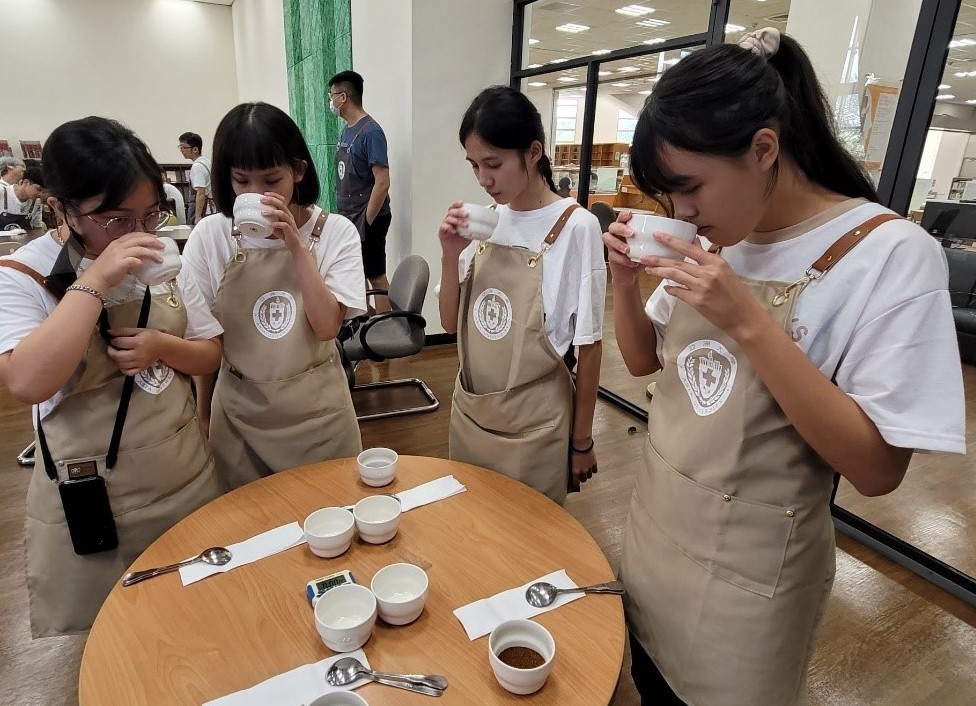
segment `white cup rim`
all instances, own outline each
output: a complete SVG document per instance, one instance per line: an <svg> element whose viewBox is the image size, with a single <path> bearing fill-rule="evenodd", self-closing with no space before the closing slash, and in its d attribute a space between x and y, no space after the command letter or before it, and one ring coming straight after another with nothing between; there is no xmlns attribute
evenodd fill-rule
<svg viewBox="0 0 976 706"><path fill-rule="evenodd" d="M370 583L370 589L379 601L393 605L403 605L411 602L423 597L429 588L429 576L421 567L405 562L401 562L384 566L375 573ZM415 595L403 599L383 598L378 595L374 585L378 577L386 571L396 569L403 570L399 567L409 567L409 570L419 572L419 576L423 578L423 588Z"/></svg>
<svg viewBox="0 0 976 706"><path fill-rule="evenodd" d="M352 513L354 517L355 522L367 525L379 525L390 522L399 517L402 513L402 504L400 500L394 496L388 495L373 495L363 498L354 505ZM397 512L393 516L379 520L371 520L363 518L356 512L360 505L367 501L376 502L374 498L388 498L397 503Z"/></svg>
<svg viewBox="0 0 976 706"><path fill-rule="evenodd" d="M325 539L338 537L347 532L355 526L355 519L352 512L340 507L327 507L321 508L314 511L307 516L303 524L303 532L308 536ZM338 517L338 512L345 513L349 518L348 526L344 526L340 531L325 533L313 532L308 529L309 523L314 517L320 513L325 513L327 512Z"/></svg>
<svg viewBox="0 0 976 706"><path fill-rule="evenodd" d="M377 611L377 601L375 596L369 588L358 584L345 584L329 589L315 602L314 613L316 622L324 627L334 630L342 631L354 629L368 623L374 618ZM349 593L350 591L363 596L371 605L368 616L360 622L354 625L341 627L328 622L322 616L326 608L343 593Z"/></svg>
<svg viewBox="0 0 976 706"><path fill-rule="evenodd" d="M540 673L549 669L556 656L556 643L550 631L540 624L530 620L518 619L503 622L494 629L489 636L488 647L490 658L506 668L514 671L519 674L532 675ZM499 630L504 627L520 627L526 631L533 631L546 642L551 652L550 656L542 655L545 659L543 664L535 668L525 669L514 667L502 661L495 649L496 640L501 639ZM528 647L535 651L539 651L532 647Z"/></svg>

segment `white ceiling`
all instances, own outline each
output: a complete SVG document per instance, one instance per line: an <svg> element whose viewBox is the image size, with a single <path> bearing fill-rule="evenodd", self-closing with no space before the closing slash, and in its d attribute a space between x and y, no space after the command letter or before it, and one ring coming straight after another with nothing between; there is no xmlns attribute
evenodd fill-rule
<svg viewBox="0 0 976 706"><path fill-rule="evenodd" d="M949 49L947 64L943 73L942 83L951 87L939 90L939 94L954 95L952 99L937 102L955 103L971 107L975 104L966 104L967 99L976 101L976 75L969 77L957 77L954 73L976 71L976 44L970 46ZM953 34L953 39L969 39L976 42L976 2L963 2L960 8L955 28Z"/></svg>

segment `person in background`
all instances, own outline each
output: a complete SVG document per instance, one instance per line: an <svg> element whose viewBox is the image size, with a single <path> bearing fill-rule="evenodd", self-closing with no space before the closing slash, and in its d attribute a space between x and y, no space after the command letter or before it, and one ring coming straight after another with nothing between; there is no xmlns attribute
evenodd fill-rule
<svg viewBox="0 0 976 706"><path fill-rule="evenodd" d="M43 149L44 179L59 226L0 261L0 381L18 401L33 405L38 450L26 502L26 558L32 634L37 637L80 632L89 629L101 605L126 568L166 530L219 494L213 460L195 419L190 377L214 371L221 360L220 330L191 279L183 272L173 283L147 288L132 274L145 264L163 261L155 231L165 219L160 207L163 194L159 168L145 144L129 129L110 119L90 117L63 124L51 133ZM102 528L111 527L96 511L102 510L113 519L117 547ZM125 416L117 442L112 429Z"/></svg>
<svg viewBox="0 0 976 706"><path fill-rule="evenodd" d="M180 190L175 186L167 181L163 175L163 187L167 199L173 201L173 209L170 214L175 217L176 225L186 225L186 210L184 197Z"/></svg>
<svg viewBox="0 0 976 706"><path fill-rule="evenodd" d="M568 494L597 471L592 428L600 371L606 278L598 218L571 199L557 196L540 114L525 95L508 87L496 86L483 90L465 111L458 137L478 182L497 204L498 222L490 241L470 241L459 233L470 217L459 201L452 204L438 231L443 256L439 309L444 331L458 334L459 373L455 388L450 427L450 458L493 469L522 482L562 504ZM575 387L570 372L574 347L579 347Z"/></svg>
<svg viewBox="0 0 976 706"><path fill-rule="evenodd" d="M20 214L22 205L13 187L21 181L26 170L24 160L8 156L0 157L0 212L15 214Z"/></svg>
<svg viewBox="0 0 976 706"><path fill-rule="evenodd" d="M386 254L386 239L392 220L389 195L390 185L390 172L386 136L379 124L363 110L364 77L353 71L345 71L333 76L329 83L329 109L346 123L337 147L337 212L352 221L360 235L365 275L371 289L388 290ZM376 311L386 311L390 307L385 297L377 297L374 301Z"/></svg>
<svg viewBox="0 0 976 706"><path fill-rule="evenodd" d="M269 474L322 460L355 456L362 450L359 427L336 339L343 321L365 312L365 288L358 234L347 218L321 210L316 204L321 190L310 151L298 126L284 111L266 103L246 103L233 108L220 122L214 138L214 194L219 211L198 224L184 251L184 261L224 331L224 360L219 374L197 378L199 416L208 430L221 480L231 489ZM259 194L273 233L266 238L243 234L233 224L235 199L243 194Z"/></svg>
<svg viewBox="0 0 976 706"><path fill-rule="evenodd" d="M740 44L718 44L692 53L663 74L640 112L630 153L634 183L646 194L670 194L676 218L692 222L711 245L655 234L678 256L628 259L632 213L624 210L603 237L610 253L616 339L627 368L636 377L661 371L649 409L648 432L624 535L620 574L626 587L625 606L633 656L633 677L645 705L790 706L806 703L808 666L835 573L835 540L829 502L837 473L867 497L888 494L900 486L914 452L966 452L965 405L959 354L947 288L947 264L937 240L881 205L869 177L835 137L831 109L806 53L795 40L768 27L746 35ZM664 282L644 305L637 280L640 267Z"/></svg>
<svg viewBox="0 0 976 706"><path fill-rule="evenodd" d="M192 216L188 211L187 216L192 226L199 223L203 217L215 212L212 195L211 174L211 160L202 155L203 141L200 135L192 132L186 132L179 136L179 149L184 158L192 161L189 177L190 184L193 193Z"/></svg>
<svg viewBox="0 0 976 706"><path fill-rule="evenodd" d="M35 228L44 228L44 201L47 196L44 186L43 170L38 166L27 166L22 181L13 187L16 197L21 201L21 213L30 216L30 227Z"/></svg>

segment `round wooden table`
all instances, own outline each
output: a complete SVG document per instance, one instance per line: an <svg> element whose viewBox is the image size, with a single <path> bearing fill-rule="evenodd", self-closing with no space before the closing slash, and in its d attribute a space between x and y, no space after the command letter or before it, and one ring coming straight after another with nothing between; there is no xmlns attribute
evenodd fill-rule
<svg viewBox="0 0 976 706"><path fill-rule="evenodd" d="M430 580L429 598L421 618L408 626L392 627L379 620L364 649L374 669L411 673L443 673L451 683L438 704L609 704L622 666L625 632L621 599L614 596L589 596L534 618L552 632L558 648L553 670L544 688L531 697L514 697L498 685L488 664L486 636L470 642L452 610L562 568L581 586L614 579L611 568L595 541L571 515L537 492L502 475L444 459L401 456L396 481L381 489L370 488L360 482L354 458L323 462L258 480L211 502L173 527L142 554L132 567L136 570L172 563L214 545L229 545L294 520L300 523L316 508L349 504L376 492L398 492L451 473L467 487L467 492L404 513L397 536L385 545L368 545L356 538L347 553L331 560L316 557L303 545L184 587L177 572L124 588L118 583L99 612L83 653L79 689L80 706L130 706L134 704L198 705L254 685L286 671L334 655L319 638L304 588L309 580L348 568L365 587L379 568L395 562L411 562L426 570ZM371 683L356 690L372 705L429 703L430 697Z"/></svg>

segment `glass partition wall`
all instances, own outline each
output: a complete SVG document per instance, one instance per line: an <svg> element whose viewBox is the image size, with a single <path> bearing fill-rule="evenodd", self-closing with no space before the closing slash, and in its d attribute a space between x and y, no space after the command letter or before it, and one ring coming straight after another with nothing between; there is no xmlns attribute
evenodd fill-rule
<svg viewBox="0 0 976 706"><path fill-rule="evenodd" d="M832 108L842 143L873 177L884 204L928 227L945 202L976 200L976 83L976 8L953 0L666 0L627 4L625 0L517 0L513 36L512 85L527 93L542 114L557 185L586 207L600 201L614 207L646 208L647 199L629 182L629 149L639 111L661 74L695 49L717 42L737 42L745 32L772 26L795 37L809 53ZM865 498L841 481L832 508L838 528L976 605L976 560L971 550L976 532L976 477L965 458L917 454L904 485L883 498ZM614 375L615 384L601 387L601 396L646 422L648 378L634 379ZM963 367L969 396L976 399L976 368ZM608 316L605 358L617 356ZM967 243L976 252L976 225ZM957 218L956 232L969 221Z"/></svg>

